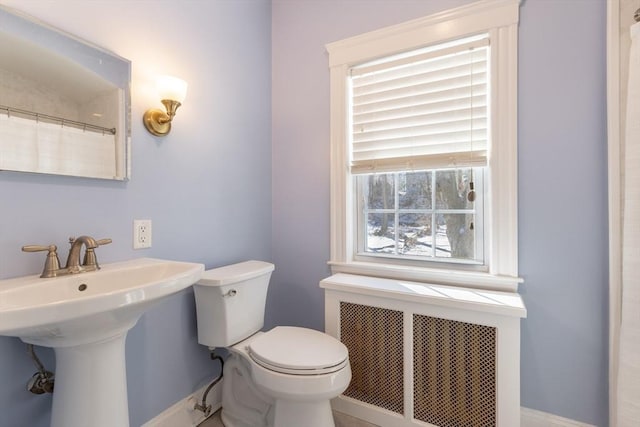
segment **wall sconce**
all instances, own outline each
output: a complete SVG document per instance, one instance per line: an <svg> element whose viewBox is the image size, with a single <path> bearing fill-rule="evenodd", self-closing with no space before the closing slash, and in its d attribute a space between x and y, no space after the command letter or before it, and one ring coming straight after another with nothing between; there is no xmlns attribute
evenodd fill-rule
<svg viewBox="0 0 640 427"><path fill-rule="evenodd" d="M179 106L181 106L186 96L187 84L184 80L170 76L162 76L157 79L157 91L163 105L165 106L166 112L159 109L151 109L146 111L143 117L143 121L146 128L150 133L156 136L165 136L170 132L172 120Z"/></svg>

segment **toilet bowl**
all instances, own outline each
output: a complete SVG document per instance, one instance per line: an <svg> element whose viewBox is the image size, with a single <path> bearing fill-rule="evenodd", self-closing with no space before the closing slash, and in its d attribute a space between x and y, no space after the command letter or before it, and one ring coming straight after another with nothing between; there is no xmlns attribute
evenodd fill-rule
<svg viewBox="0 0 640 427"><path fill-rule="evenodd" d="M312 329L288 326L278 326L266 332L259 332L263 325L267 289L273 265L258 261L249 261L206 271L201 279L194 287L198 320L198 341L211 348L226 347L231 355L224 364L222 394L222 420L226 427L334 427L330 400L343 392L350 382L351 374L347 349L341 342L326 334Z"/></svg>

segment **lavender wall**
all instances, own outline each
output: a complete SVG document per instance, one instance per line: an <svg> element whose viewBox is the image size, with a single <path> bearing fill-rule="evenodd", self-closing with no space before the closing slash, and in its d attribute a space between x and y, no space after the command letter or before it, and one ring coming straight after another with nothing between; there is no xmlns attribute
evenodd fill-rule
<svg viewBox="0 0 640 427"><path fill-rule="evenodd" d="M0 0L3 4L20 9L44 21L104 47L132 61L132 139L133 175L129 183L0 172L0 279L41 271L45 256L22 253L19 248L26 243L55 244L63 248L69 236L82 234L113 238L113 243L98 250L98 258L104 263L145 256L202 262L209 268L246 259L271 260L271 194L270 3L266 0L223 0L203 2L100 0ZM217 368L209 359L207 349L197 344L193 295L189 289L152 308L130 332L126 343L131 426L138 426L210 380ZM24 344L16 338L0 338L0 426L49 426L51 396L35 396L25 391L26 382L36 370L26 355ZM156 74L176 74L189 82L189 91L184 105L178 110L172 133L163 139L152 137L141 124L142 112L151 107L162 107L152 92ZM138 218L153 219L153 249L132 251L132 220ZM44 362L52 369L55 358L50 350L38 348Z"/></svg>
<svg viewBox="0 0 640 427"><path fill-rule="evenodd" d="M520 288L530 315L522 323L522 405L599 426L607 426L607 269L605 59L605 2L600 0L525 0L521 8L519 75L519 208L520 274L526 281ZM269 296L268 319L270 324L297 324L323 329L323 296L317 281L330 274L326 264L329 255L329 75L324 44L468 3L454 0L406 0L296 1L276 0L272 1L272 45L273 233L274 239L273 258L277 266Z"/></svg>
<svg viewBox="0 0 640 427"><path fill-rule="evenodd" d="M521 290L530 315L522 324L522 399L524 405L600 426L608 425L608 278L606 100L606 1L526 1L522 9L519 72L519 145L520 191L519 198L520 232L520 272L525 281Z"/></svg>
<svg viewBox="0 0 640 427"><path fill-rule="evenodd" d="M128 184L0 172L0 278L29 274L41 270L42 258L18 251L24 243L56 243L62 247L68 236L83 233L114 238L114 244L100 249L100 260L108 263L142 255L202 262L211 267L248 258L271 259L277 264L268 301L267 323L323 327L323 297L317 282L329 274L329 176L328 77L326 43L464 4L469 0L373 0L273 1L271 14L268 0L199 2L100 0L0 0L129 58L133 63L133 178ZM522 405L600 426L607 425L607 327L605 79L605 2L600 0L526 0L521 9L519 115L520 176L520 273L526 280L521 289L530 314L522 324ZM214 372L205 350L196 344L192 294L187 290L148 312L129 334L127 351L132 426L137 426L204 383ZM50 399L24 392L24 384L34 370L19 339L0 338L0 425L48 426ZM148 135L139 121L145 109L158 104L152 94L152 75L171 72L188 80L191 88L171 135L161 141ZM134 218L152 218L154 227L154 248L143 251L131 250L131 225ZM53 364L52 352L41 349L46 365Z"/></svg>

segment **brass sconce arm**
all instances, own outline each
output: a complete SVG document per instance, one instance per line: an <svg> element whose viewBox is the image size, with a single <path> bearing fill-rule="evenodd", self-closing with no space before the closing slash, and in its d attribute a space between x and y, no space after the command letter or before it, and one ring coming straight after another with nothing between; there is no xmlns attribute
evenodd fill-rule
<svg viewBox="0 0 640 427"><path fill-rule="evenodd" d="M159 79L158 85L160 91L165 91L167 96L161 98L161 103L164 105L166 112L159 109L150 109L146 111L143 117L143 122L147 130L152 134L156 136L166 136L171 130L171 123L186 94L186 82L176 78L168 76L165 76ZM178 100L171 98L177 98Z"/></svg>
<svg viewBox="0 0 640 427"><path fill-rule="evenodd" d="M170 100L163 100L160 102L165 106L166 112L159 109L151 109L146 111L143 117L143 121L146 128L149 132L156 136L164 136L170 132L171 128L171 123L176 113L177 109L181 106L181 102Z"/></svg>

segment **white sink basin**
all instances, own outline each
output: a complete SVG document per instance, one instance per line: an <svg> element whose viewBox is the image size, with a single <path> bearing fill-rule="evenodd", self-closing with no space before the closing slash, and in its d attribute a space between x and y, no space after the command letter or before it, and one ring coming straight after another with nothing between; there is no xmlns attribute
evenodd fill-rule
<svg viewBox="0 0 640 427"><path fill-rule="evenodd" d="M124 349L126 334L151 305L194 284L201 276L205 266L201 264L143 258L125 262L106 264L98 271L51 278L41 278L37 275L0 281L0 335L20 337L25 342L54 348L56 355L56 366L51 427L125 427L129 426Z"/></svg>
<svg viewBox="0 0 640 427"><path fill-rule="evenodd" d="M5 280L0 280L0 335L17 336L32 344L55 346L48 341L76 341L93 340L118 324L136 320L149 304L194 284L201 276L205 266L199 264L143 258L130 261L103 265L99 271L49 278L41 278L37 275Z"/></svg>

